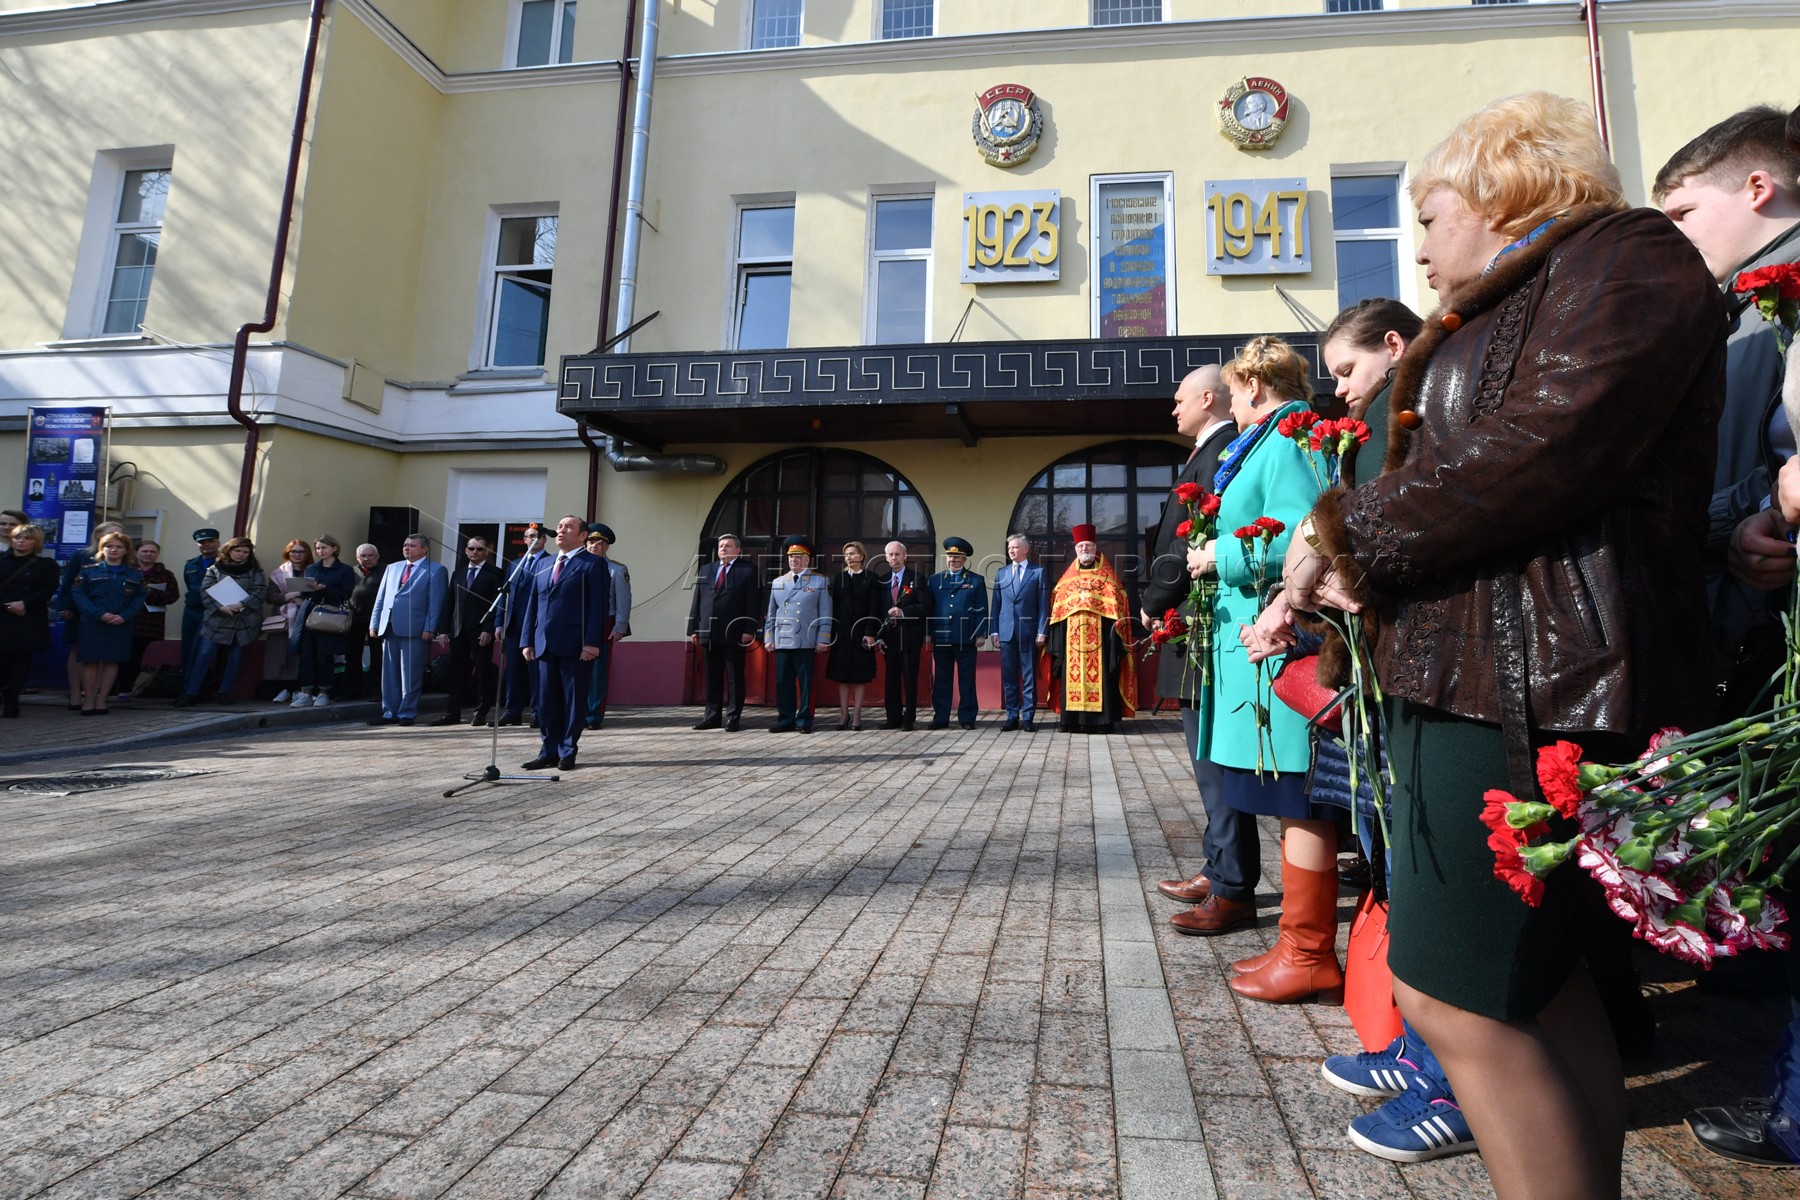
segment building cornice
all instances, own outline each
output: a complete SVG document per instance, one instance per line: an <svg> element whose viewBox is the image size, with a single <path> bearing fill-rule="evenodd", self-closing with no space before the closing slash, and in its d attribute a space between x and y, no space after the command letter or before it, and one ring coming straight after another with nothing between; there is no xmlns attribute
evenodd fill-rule
<svg viewBox="0 0 1800 1200"><path fill-rule="evenodd" d="M775 71L805 71L952 60L1264 42L1313 38L1358 40L1425 34L1467 34L1578 26L1583 12L1580 0L1475 7L1466 3L1431 8L1328 15L1317 13L1209 19L1136 25L1018 30L951 36L669 56L658 60L658 73L667 76L703 76ZM622 74L618 62L585 62L534 68L450 72L443 69L370 0L338 1L434 89L445 95L532 88L616 83ZM285 7L305 8L304 0L105 0L99 3L0 14L0 38ZM1602 26L1800 19L1800 0L1601 0Z"/></svg>

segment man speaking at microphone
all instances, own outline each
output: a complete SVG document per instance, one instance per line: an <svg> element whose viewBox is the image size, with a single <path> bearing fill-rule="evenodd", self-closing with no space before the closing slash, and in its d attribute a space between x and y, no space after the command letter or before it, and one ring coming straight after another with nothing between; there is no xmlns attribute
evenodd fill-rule
<svg viewBox="0 0 1800 1200"><path fill-rule="evenodd" d="M538 714L542 741L539 755L522 766L529 771L555 766L567 771L575 766L577 747L585 722L585 706L594 662L603 642L610 595L610 574L603 559L584 553L585 523L576 516L566 515L557 522L554 559L533 576L526 592L520 630L522 654L538 673Z"/></svg>

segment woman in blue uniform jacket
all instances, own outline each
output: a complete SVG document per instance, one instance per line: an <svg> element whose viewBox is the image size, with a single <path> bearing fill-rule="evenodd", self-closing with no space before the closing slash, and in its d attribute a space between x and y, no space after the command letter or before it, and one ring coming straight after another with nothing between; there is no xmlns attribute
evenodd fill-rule
<svg viewBox="0 0 1800 1200"><path fill-rule="evenodd" d="M105 701L111 694L120 664L130 659L133 621L148 601L141 572L129 563L131 544L124 532L105 533L97 543L98 560L80 569L68 592L78 614L79 634L76 654L82 666L83 716L108 713Z"/></svg>

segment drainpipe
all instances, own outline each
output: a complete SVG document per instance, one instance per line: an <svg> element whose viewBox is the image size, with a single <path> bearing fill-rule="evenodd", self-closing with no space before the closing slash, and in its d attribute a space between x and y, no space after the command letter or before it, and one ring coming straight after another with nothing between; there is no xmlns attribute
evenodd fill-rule
<svg viewBox="0 0 1800 1200"><path fill-rule="evenodd" d="M1610 142L1605 97L1598 18L1599 0L1584 0L1584 17L1588 44L1592 102L1603 147L1610 153Z"/></svg>
<svg viewBox="0 0 1800 1200"><path fill-rule="evenodd" d="M312 0L289 156L278 214L277 232L264 311L261 321L241 325L235 334L227 395L228 414L247 429L233 527L233 536L245 535L261 427L241 409L250 333L267 333L274 328L289 239L299 170L305 142L305 132L318 45L327 0Z"/></svg>
<svg viewBox="0 0 1800 1200"><path fill-rule="evenodd" d="M633 76L632 57L639 0L629 0L622 53L617 65L619 72L619 86L609 201L607 215L602 288L596 338L596 353L606 344L611 314L611 293L618 236L618 211L624 172L625 143L628 114L629 83ZM588 450L587 504L584 513L597 515L598 478L602 453L611 449L610 438L606 447L595 441L584 420L576 418L577 435Z"/></svg>
<svg viewBox="0 0 1800 1200"><path fill-rule="evenodd" d="M643 11L640 59L633 121L632 148L619 291L619 306L614 333L624 333L632 323L634 306L650 133L651 106L654 82L654 68L659 28L659 0L649 0ZM619 348L629 352L629 340L624 340Z"/></svg>

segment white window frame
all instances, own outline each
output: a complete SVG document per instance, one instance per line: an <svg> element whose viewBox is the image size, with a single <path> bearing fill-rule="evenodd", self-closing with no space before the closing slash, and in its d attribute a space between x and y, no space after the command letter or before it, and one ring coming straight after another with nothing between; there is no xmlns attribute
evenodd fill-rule
<svg viewBox="0 0 1800 1200"><path fill-rule="evenodd" d="M1140 24L1165 23L1170 20L1170 0L1159 0L1160 15L1155 22L1131 22L1122 24ZM1099 28L1107 28L1119 23L1103 25L1096 20L1095 5L1098 0L1089 0L1089 21L1090 27Z"/></svg>
<svg viewBox="0 0 1800 1200"><path fill-rule="evenodd" d="M125 177L131 170L174 169L175 146L171 145L98 151L95 156L81 238L78 245L62 332L64 340L99 338L141 341L146 335L141 331L119 334L102 334L117 248L118 215Z"/></svg>
<svg viewBox="0 0 1800 1200"><path fill-rule="evenodd" d="M1376 242L1392 241L1396 248L1399 295L1394 298L1417 310L1417 273L1414 259L1413 222L1408 220L1410 205L1407 189L1406 163L1402 162L1378 162L1374 163L1332 164L1329 173L1330 180L1353 177L1390 177L1395 181L1397 203L1396 214L1399 224L1390 230L1339 229L1333 210L1333 279L1334 297L1337 291L1337 245L1347 241ZM1331 196L1328 182L1326 196Z"/></svg>
<svg viewBox="0 0 1800 1200"><path fill-rule="evenodd" d="M784 258L743 258L741 245L742 215L745 210L786 208L795 210L795 241L798 241L798 213L794 194L775 193L734 197L731 215L729 272L727 281L723 323L725 344L732 353L739 349L739 299L745 274L771 274L780 272L771 269L785 263L790 280L790 311L787 344L792 344L792 285L794 274L795 247L791 246L789 256Z"/></svg>
<svg viewBox="0 0 1800 1200"><path fill-rule="evenodd" d="M878 41L913 41L938 36L941 28L940 19L940 8L938 0L931 0L931 32L925 35L900 38L886 38L883 34L884 15L888 0L876 0L874 7L871 40Z"/></svg>
<svg viewBox="0 0 1800 1200"><path fill-rule="evenodd" d="M933 311L932 298L935 282L933 251L938 213L935 204L935 189L930 184L870 191L865 238L865 264L863 341L865 345L888 344L876 342L878 290L877 286L878 266L882 261L922 261L926 264L922 340L930 341ZM880 202L891 200L927 200L932 202L930 233L932 241L923 247L915 247L900 251L877 251L875 247L877 207Z"/></svg>
<svg viewBox="0 0 1800 1200"><path fill-rule="evenodd" d="M805 35L806 13L806 0L802 0L800 14L800 27L797 33L795 42L790 46L773 46L757 47L754 43L755 23L757 0L744 0L742 23L742 45L747 50L769 51L795 48L803 44Z"/></svg>
<svg viewBox="0 0 1800 1200"><path fill-rule="evenodd" d="M542 374L542 367L518 366L497 367L492 365L493 345L497 331L494 323L497 317L496 294L501 269L497 261L502 220L517 218L555 217L560 221L559 204L552 202L491 205L488 210L481 258L476 317L471 344L469 368L472 373ZM552 261L552 301L554 305L554 273L557 265ZM547 347L545 354L547 359L551 353Z"/></svg>
<svg viewBox="0 0 1800 1200"><path fill-rule="evenodd" d="M1149 336L1173 336L1179 331L1177 305L1179 278L1176 207L1173 179L1174 171L1099 174L1090 176L1089 209L1092 234L1088 258L1090 311L1090 337L1101 337L1101 281L1100 261L1105 251L1099 234L1102 228L1100 200L1102 185L1114 183L1160 183L1164 189L1166 268L1165 300L1166 318L1164 333Z"/></svg>
<svg viewBox="0 0 1800 1200"><path fill-rule="evenodd" d="M516 62L519 46L520 30L524 0L509 0L507 29L503 50L502 68L507 70L536 69L540 66L566 65L554 57L560 45L560 33L562 22L562 12L569 2L576 3L578 7L577 26L579 27L579 0L556 0L553 12L551 54L549 63L531 67L519 67ZM574 39L572 35L569 61L574 61Z"/></svg>

